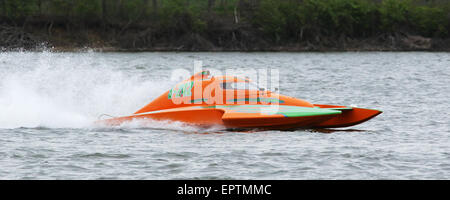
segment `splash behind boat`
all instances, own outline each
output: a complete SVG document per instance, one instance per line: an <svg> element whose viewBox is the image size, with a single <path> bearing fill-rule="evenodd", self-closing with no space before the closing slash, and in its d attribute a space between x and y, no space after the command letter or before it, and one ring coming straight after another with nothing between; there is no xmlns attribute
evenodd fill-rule
<svg viewBox="0 0 450 200"><path fill-rule="evenodd" d="M131 115L98 121L98 123L110 125L119 125L125 122L137 119L165 120L176 121L202 126L222 125L228 128L251 128L274 129L321 128L334 128L351 126L362 123L378 115L381 111L370 109L333 105L312 104L306 101L264 90L257 87L249 80L231 76L211 76L209 71L202 71L183 81Z"/></svg>

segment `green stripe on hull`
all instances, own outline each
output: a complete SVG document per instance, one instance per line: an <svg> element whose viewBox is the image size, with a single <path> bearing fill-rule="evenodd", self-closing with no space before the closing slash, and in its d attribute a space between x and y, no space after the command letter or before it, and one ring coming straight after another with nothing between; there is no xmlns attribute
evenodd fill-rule
<svg viewBox="0 0 450 200"><path fill-rule="evenodd" d="M320 109L314 108L306 108L297 107L299 108L294 108L290 110L286 111L281 111L280 114L282 114L287 117L299 117L308 116L325 115L329 115L340 114L343 112L336 110L325 109L319 108Z"/></svg>
<svg viewBox="0 0 450 200"><path fill-rule="evenodd" d="M282 105L278 106L278 110L271 114L278 115L283 115L286 117L298 117L309 116L324 115L328 115L341 114L342 112L338 110L336 110L320 108L300 107L296 106L280 106ZM225 109L232 110L236 112L243 113L261 113L262 109L267 108L265 109L270 108L270 106L252 105L233 105L229 106L216 106L216 108L220 108Z"/></svg>

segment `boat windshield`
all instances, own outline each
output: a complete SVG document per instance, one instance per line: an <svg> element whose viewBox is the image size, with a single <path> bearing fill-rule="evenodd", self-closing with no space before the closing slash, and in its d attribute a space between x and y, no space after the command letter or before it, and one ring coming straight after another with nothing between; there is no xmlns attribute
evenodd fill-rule
<svg viewBox="0 0 450 200"><path fill-rule="evenodd" d="M257 90L264 91L264 88L259 88L255 83L249 82L223 82L221 85L222 89L233 90Z"/></svg>

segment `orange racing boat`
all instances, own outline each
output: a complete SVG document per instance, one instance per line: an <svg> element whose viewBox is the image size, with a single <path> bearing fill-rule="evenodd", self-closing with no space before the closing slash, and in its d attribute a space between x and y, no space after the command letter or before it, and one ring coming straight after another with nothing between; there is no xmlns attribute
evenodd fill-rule
<svg viewBox="0 0 450 200"><path fill-rule="evenodd" d="M279 94L259 88L248 79L239 78L234 76L213 76L207 71L202 71L183 81L148 104L130 116L119 117L98 121L98 123L110 125L119 125L125 122L138 119L163 120L177 121L200 126L210 126L219 125L229 128L253 128L285 130L303 128L328 128L347 127L362 123L380 114L381 111L370 109L333 105L312 104L303 100Z"/></svg>

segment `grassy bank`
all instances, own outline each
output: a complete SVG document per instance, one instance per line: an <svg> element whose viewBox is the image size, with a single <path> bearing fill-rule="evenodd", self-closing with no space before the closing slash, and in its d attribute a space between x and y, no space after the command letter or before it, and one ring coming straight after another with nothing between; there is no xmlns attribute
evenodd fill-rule
<svg viewBox="0 0 450 200"><path fill-rule="evenodd" d="M212 51L233 50L246 51L277 50L292 51L331 50L450 50L450 1L444 0L0 0L0 48L5 49L25 48L30 49L41 46L53 46L60 49L69 49L86 47L110 50L208 50Z"/></svg>

